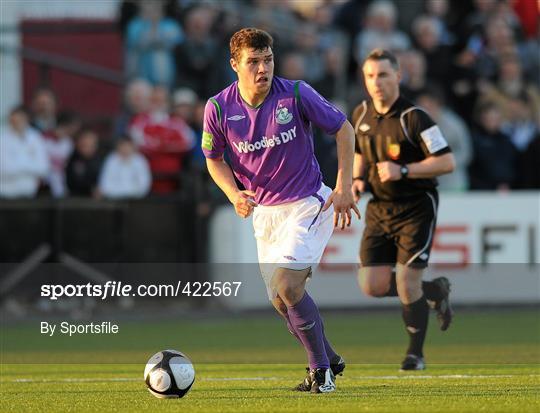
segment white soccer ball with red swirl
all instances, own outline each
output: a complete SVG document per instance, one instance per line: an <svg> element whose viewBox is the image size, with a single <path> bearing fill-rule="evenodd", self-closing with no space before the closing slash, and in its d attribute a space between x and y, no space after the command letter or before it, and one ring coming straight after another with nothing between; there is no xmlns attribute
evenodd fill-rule
<svg viewBox="0 0 540 413"><path fill-rule="evenodd" d="M150 393L159 398L180 398L186 395L194 383L195 377L195 371L193 365L187 356L180 352L175 350L163 350L153 355L147 362L144 372L144 379Z"/></svg>

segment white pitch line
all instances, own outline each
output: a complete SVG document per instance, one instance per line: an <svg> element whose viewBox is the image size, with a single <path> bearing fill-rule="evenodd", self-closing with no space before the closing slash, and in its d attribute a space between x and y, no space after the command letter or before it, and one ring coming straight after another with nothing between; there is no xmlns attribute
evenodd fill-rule
<svg viewBox="0 0 540 413"><path fill-rule="evenodd" d="M275 380L284 380L287 378L281 377L239 377L235 378L229 377L218 377L214 378L210 377L205 377L207 378L201 378L201 381L254 381Z"/></svg>
<svg viewBox="0 0 540 413"><path fill-rule="evenodd" d="M445 379L458 379L469 378L473 379L478 378L501 378L524 377L540 377L540 374L531 374L521 375L517 374L499 375L466 375L468 374L461 375L406 375L372 376L360 376L348 377L351 379L358 380L369 379L367 380L382 379L388 379L392 380L397 379L438 379L436 378Z"/></svg>
<svg viewBox="0 0 540 413"><path fill-rule="evenodd" d="M475 375L460 374L456 375L398 375L376 376L345 376L344 379L359 380L389 380L412 379L466 379L503 378L526 377L540 377L540 374L530 374L520 375L516 374L500 375ZM19 378L9 382L16 383L74 383L97 382L132 382L143 381L142 379L134 378L76 378L54 379L41 379ZM265 381L288 380L288 377L203 377L196 380L199 381Z"/></svg>
<svg viewBox="0 0 540 413"><path fill-rule="evenodd" d="M54 379L35 379L21 378L10 381L16 383L56 383L60 382L69 383L99 382L130 382L139 381L139 379L131 378L76 378Z"/></svg>

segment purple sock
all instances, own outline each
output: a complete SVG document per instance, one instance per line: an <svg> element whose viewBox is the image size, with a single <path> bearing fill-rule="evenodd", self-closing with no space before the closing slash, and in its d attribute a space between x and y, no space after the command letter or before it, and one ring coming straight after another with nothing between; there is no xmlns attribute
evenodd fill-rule
<svg viewBox="0 0 540 413"><path fill-rule="evenodd" d="M310 369L321 368L329 368L329 360L326 353L322 323L317 307L306 291L303 297L297 304L288 308L288 313L290 324L302 342L307 352Z"/></svg>
<svg viewBox="0 0 540 413"><path fill-rule="evenodd" d="M337 355L326 338L324 328L324 323L321 317L321 324L323 332L323 337L325 350L328 358L330 362L337 357ZM284 317L286 321L287 327L289 331L299 342L303 346L302 340L300 338L298 334L292 325L289 318L288 314L285 314Z"/></svg>
<svg viewBox="0 0 540 413"><path fill-rule="evenodd" d="M322 332L324 341L324 345L327 356L330 362L336 358L337 354L333 349L326 337L324 327L324 323L319 313L319 317L321 321Z"/></svg>
<svg viewBox="0 0 540 413"><path fill-rule="evenodd" d="M286 321L287 327L289 331L300 343L303 346L302 340L300 338L298 334L292 325L289 318L288 314L285 314L284 317Z"/></svg>

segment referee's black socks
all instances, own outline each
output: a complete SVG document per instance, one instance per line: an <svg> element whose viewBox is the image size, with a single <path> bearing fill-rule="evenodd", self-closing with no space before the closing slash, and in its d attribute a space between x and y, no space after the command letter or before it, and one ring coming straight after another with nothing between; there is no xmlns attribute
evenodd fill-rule
<svg viewBox="0 0 540 413"><path fill-rule="evenodd" d="M424 295L427 300L434 301L438 301L443 298L440 289L436 284L431 281L422 281L422 288ZM390 286L388 292L383 296L390 297L397 297L398 295L396 277L396 273L392 272L390 280Z"/></svg>
<svg viewBox="0 0 540 413"><path fill-rule="evenodd" d="M402 304L402 315L405 326L409 336L409 346L407 350L407 354L413 354L420 357L423 357L423 346L427 330L429 314L429 306L424 295L418 300L409 304Z"/></svg>

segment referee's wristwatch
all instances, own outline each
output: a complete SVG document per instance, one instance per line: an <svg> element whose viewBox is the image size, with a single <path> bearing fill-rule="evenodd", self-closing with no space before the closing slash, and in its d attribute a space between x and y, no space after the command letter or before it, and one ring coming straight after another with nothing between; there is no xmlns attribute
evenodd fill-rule
<svg viewBox="0 0 540 413"><path fill-rule="evenodd" d="M400 170L402 179L407 178L407 177L409 173L409 169L406 164L402 165L401 164Z"/></svg>

